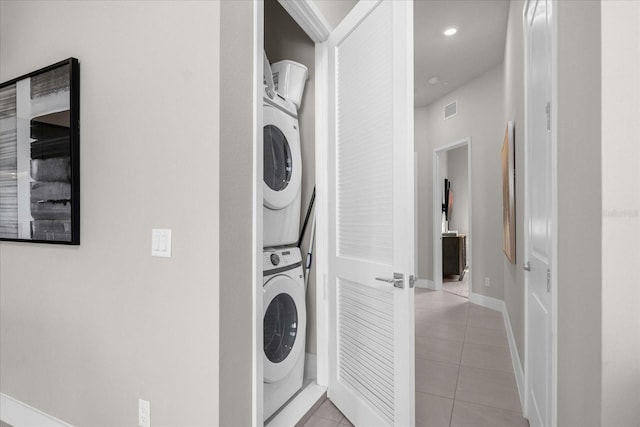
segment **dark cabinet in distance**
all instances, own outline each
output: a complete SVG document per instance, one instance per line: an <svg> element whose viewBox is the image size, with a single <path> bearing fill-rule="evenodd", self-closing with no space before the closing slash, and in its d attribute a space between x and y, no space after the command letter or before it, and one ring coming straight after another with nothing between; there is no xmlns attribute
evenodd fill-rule
<svg viewBox="0 0 640 427"><path fill-rule="evenodd" d="M462 275L466 267L466 235L460 235L456 236L442 236L442 259L443 267L442 265L443 276Z"/></svg>

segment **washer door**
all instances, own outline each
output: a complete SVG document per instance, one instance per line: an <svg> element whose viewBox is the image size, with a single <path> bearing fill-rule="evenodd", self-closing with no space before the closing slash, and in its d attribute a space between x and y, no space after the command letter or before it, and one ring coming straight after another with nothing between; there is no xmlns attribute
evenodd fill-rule
<svg viewBox="0 0 640 427"><path fill-rule="evenodd" d="M304 335L306 331L306 316L304 286L286 275L279 275L270 279L263 287L263 300L264 304L263 317L263 329L264 345L263 350L264 382L271 383L279 381L288 375L298 360L304 352Z"/></svg>
<svg viewBox="0 0 640 427"><path fill-rule="evenodd" d="M283 112L269 105L264 105L264 115L263 138L264 143L263 158L263 185L264 205L273 210L283 209L292 203L300 189L302 172L301 167L301 155L299 134L297 128L297 120Z"/></svg>

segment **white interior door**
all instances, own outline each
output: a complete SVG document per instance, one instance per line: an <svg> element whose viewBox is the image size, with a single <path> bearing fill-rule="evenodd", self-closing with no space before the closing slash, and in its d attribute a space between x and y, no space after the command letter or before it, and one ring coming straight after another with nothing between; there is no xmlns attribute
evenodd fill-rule
<svg viewBox="0 0 640 427"><path fill-rule="evenodd" d="M329 378L329 398L357 426L414 426L414 352L413 291L409 275L414 274L413 80L413 2L384 0L380 1L360 1L330 36L326 44L328 68L328 214Z"/></svg>
<svg viewBox="0 0 640 427"><path fill-rule="evenodd" d="M552 425L552 304L551 281L552 256L552 161L551 104L551 22L552 4L550 0L532 0L527 3L525 18L527 69L527 111L525 169L526 185L525 270L526 296L525 306L526 348L525 352L526 402L526 412L532 427Z"/></svg>

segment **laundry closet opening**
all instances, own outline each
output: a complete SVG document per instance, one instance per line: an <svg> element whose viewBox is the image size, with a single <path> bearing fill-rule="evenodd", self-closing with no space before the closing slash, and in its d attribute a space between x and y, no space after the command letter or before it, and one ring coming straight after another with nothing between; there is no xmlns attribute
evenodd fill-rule
<svg viewBox="0 0 640 427"><path fill-rule="evenodd" d="M263 140L263 308L263 345L263 418L266 425L294 425L324 394L326 389L317 385L317 335L315 261L310 254L314 253L313 236L315 229L314 191L315 187L315 115L315 44L276 0L265 0L264 5L264 53Z"/></svg>

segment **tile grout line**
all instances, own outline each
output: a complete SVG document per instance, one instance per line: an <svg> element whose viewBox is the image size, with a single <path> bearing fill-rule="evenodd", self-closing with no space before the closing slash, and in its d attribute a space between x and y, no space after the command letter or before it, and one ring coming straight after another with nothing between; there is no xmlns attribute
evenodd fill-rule
<svg viewBox="0 0 640 427"><path fill-rule="evenodd" d="M452 342L460 343L464 341L464 335L462 340L457 340L446 338L437 337L433 336L428 336L416 335L416 337L433 339L437 339L445 341Z"/></svg>
<svg viewBox="0 0 640 427"><path fill-rule="evenodd" d="M513 371L507 371L498 369L494 369L469 365L462 365L461 363L461 366L463 366L467 368L469 368L487 371L499 373L511 374L515 375Z"/></svg>
<svg viewBox="0 0 640 427"><path fill-rule="evenodd" d="M415 359L418 360L430 362L441 363L454 366L458 366L461 364L457 363L447 362L440 360L430 359L432 358L421 357L415 356Z"/></svg>
<svg viewBox="0 0 640 427"><path fill-rule="evenodd" d="M520 416L522 416L522 412L516 411L510 409L493 406L482 403L475 402L467 400L459 399L462 402L468 403L470 404L498 410L505 411L516 414Z"/></svg>
<svg viewBox="0 0 640 427"><path fill-rule="evenodd" d="M458 372L456 380L456 384L454 390L453 404L452 405L449 424L449 427L451 427L453 419L453 415L455 407L457 391L457 388L459 380L462 363L462 359L464 351L464 347L466 340L467 331L469 315L469 311L468 302L463 303L467 306L467 313L466 317L465 328L463 338L463 342L458 368Z"/></svg>
<svg viewBox="0 0 640 427"><path fill-rule="evenodd" d="M428 392L416 390L415 393L419 393L428 395L442 398L450 400L453 400L453 398L448 396L443 396L439 394L431 392Z"/></svg>
<svg viewBox="0 0 640 427"><path fill-rule="evenodd" d="M465 365L460 365L468 368L478 370L486 371L496 373L508 374L515 375L513 374L515 373L506 371L493 369L480 367Z"/></svg>
<svg viewBox="0 0 640 427"><path fill-rule="evenodd" d="M482 344L470 342L470 345L474 346L487 347L503 350L507 349L507 353L509 360L509 365L511 369L509 371L501 369L495 369L470 365L460 365L467 367L478 369L489 370L487 371L503 372L510 373L515 375L511 361L511 356L510 351L508 346L497 345L487 344ZM467 337L465 332L465 338ZM466 339L465 339L465 343L466 343Z"/></svg>
<svg viewBox="0 0 640 427"><path fill-rule="evenodd" d="M332 407L333 407L340 413L342 417L340 420L336 421L332 419L328 418L322 416L317 413L320 409L320 406L312 415L311 413L311 417L315 417L320 418L324 420L333 422L337 422L336 426L340 424L342 421L346 419L346 416L332 403L330 399L326 398L325 401L328 401Z"/></svg>

